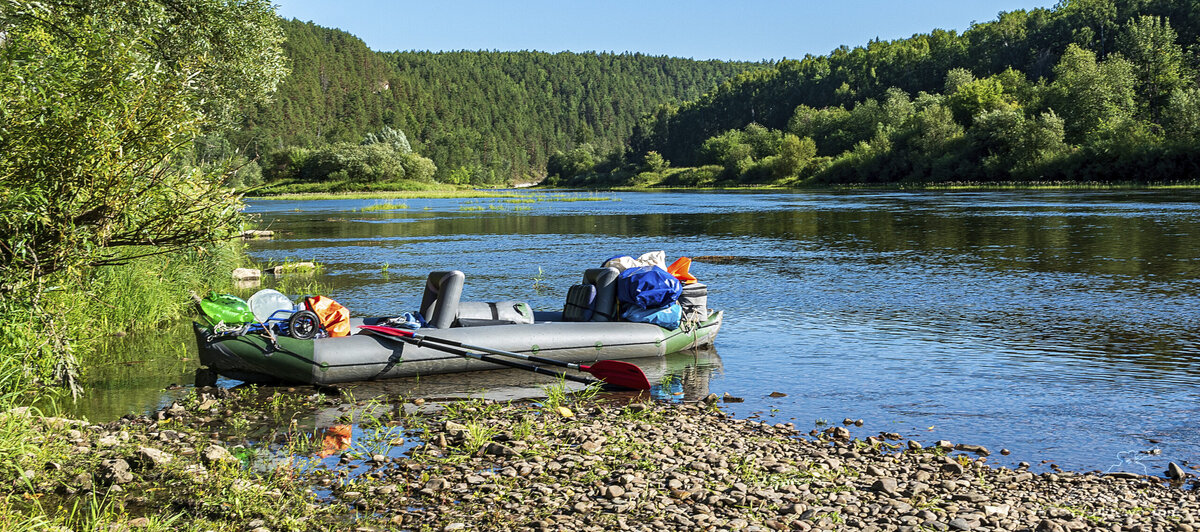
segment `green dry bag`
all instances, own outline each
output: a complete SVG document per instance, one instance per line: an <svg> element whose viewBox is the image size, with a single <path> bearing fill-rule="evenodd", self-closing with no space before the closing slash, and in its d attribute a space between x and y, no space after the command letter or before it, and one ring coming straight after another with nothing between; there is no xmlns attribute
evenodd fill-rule
<svg viewBox="0 0 1200 532"><path fill-rule="evenodd" d="M207 297L199 301L199 305L202 316L211 326L221 323L228 325L239 325L256 321L255 317L246 301L234 295L211 292Z"/></svg>

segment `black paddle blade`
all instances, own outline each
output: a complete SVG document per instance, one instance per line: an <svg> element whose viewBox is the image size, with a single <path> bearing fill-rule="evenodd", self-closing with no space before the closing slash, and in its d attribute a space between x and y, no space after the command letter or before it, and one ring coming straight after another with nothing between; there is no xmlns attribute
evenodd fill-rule
<svg viewBox="0 0 1200 532"><path fill-rule="evenodd" d="M638 390L650 390L651 386L643 371L636 364L614 360L601 360L589 366L580 366L580 370L587 372L608 384Z"/></svg>

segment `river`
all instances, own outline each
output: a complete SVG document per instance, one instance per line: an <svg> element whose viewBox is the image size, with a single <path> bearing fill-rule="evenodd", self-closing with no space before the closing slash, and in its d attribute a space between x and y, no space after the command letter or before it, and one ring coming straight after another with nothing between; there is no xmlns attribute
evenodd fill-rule
<svg viewBox="0 0 1200 532"><path fill-rule="evenodd" d="M668 399L714 392L745 399L723 407L737 414L814 429L862 417L856 436L893 432L927 443L942 439L1011 450L1011 456L992 455L992 463L1032 462L1035 467L1162 474L1167 462L1200 463L1200 191L1061 191L661 192L574 193L520 192L529 198L292 201L252 200L247 208L277 237L248 243L248 253L259 262L318 260L327 294L362 316L392 315L416 308L427 272L451 267L466 272L465 300L522 299L541 311L561 308L567 286L610 256L663 249L669 257L699 257L691 271L709 286L709 307L725 310L725 321L713 351L672 361L657 371L680 376L655 392ZM172 400L166 383L187 384L196 360L186 326L160 338L130 338L113 345L114 361L90 372L92 389L79 411L97 419L147 411ZM393 209L362 210L389 202ZM452 392L460 379L441 383Z"/></svg>

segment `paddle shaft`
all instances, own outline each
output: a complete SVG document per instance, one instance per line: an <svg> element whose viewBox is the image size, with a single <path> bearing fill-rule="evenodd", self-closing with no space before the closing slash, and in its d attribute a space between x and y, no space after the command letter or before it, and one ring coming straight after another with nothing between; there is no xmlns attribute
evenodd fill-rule
<svg viewBox="0 0 1200 532"><path fill-rule="evenodd" d="M551 376L585 384L601 383L603 382L588 378L566 374L536 366L524 364L506 359L472 352L461 347L439 344L435 342L425 342L429 338L420 335L406 336L381 333L386 337L399 339L417 347L427 347L449 353L490 363L533 372L539 374Z"/></svg>
<svg viewBox="0 0 1200 532"><path fill-rule="evenodd" d="M587 372L606 384L638 390L649 390L651 386L643 371L636 365L626 362L610 360L601 360L589 365L584 365L501 350L467 344L452 340L417 334L412 330L381 326L363 325L359 328L384 335L401 338L411 343L458 354L479 351L499 356L514 358ZM543 370L537 372L545 374L561 375L557 373ZM488 356L487 361L501 363L497 360ZM510 362L510 367L521 367L521 365L513 366ZM587 381L571 378L579 382Z"/></svg>
<svg viewBox="0 0 1200 532"><path fill-rule="evenodd" d="M412 333L412 337L430 344L435 343L502 356L506 356L525 360L536 363L551 365L578 370L585 370L589 367L573 363L514 352L501 350L468 344L463 343L453 340L434 337Z"/></svg>

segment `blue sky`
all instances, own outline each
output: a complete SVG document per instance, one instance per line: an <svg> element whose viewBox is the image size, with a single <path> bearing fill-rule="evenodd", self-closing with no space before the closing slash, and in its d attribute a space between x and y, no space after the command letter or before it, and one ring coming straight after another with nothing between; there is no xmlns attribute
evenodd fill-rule
<svg viewBox="0 0 1200 532"><path fill-rule="evenodd" d="M483 1L277 0L279 15L342 29L360 37L374 50L445 50L626 51L700 59L750 60L796 58L809 54L822 55L842 44L857 46L877 37L888 40L926 32L935 28L965 30L974 21L992 21L1000 11L1052 6L1057 2L1045 0L926 0L910 1L850 0L818 2L770 0L722 1L700 0L681 2L614 0L594 3L570 0Z"/></svg>

